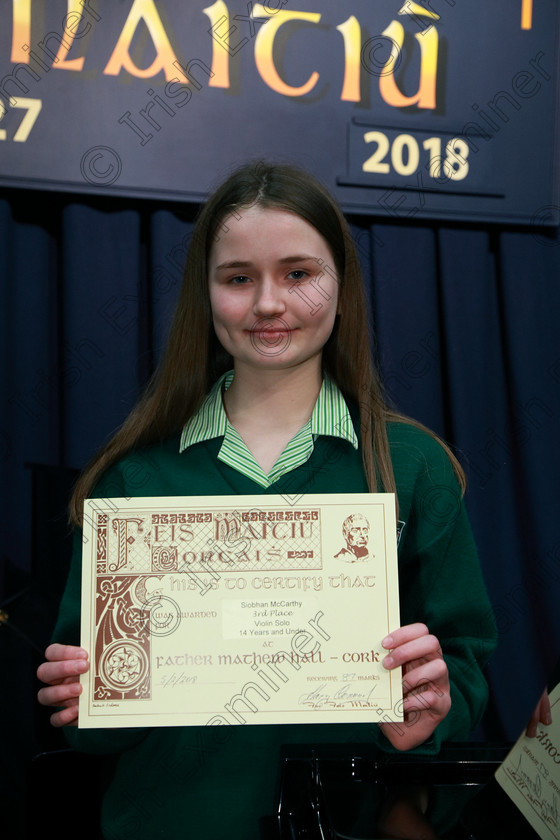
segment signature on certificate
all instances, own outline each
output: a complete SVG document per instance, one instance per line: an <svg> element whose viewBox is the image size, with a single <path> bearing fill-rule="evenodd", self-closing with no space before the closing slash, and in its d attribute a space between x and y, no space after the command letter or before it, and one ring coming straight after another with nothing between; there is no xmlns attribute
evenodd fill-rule
<svg viewBox="0 0 560 840"><path fill-rule="evenodd" d="M550 801L547 797L544 783L538 770L534 767L527 768L527 761L524 762L524 756L520 755L518 760L517 767L511 766L507 768L508 774L520 791L530 803L546 824L558 827L559 813L558 802L554 792Z"/></svg>
<svg viewBox="0 0 560 840"><path fill-rule="evenodd" d="M370 707L375 704L372 698L376 686L368 687L368 691L356 691L353 687L352 683L347 683L339 688L332 686L325 682L312 691L300 695L298 701L299 705L308 706L315 708L320 708L328 706L336 708L355 707Z"/></svg>

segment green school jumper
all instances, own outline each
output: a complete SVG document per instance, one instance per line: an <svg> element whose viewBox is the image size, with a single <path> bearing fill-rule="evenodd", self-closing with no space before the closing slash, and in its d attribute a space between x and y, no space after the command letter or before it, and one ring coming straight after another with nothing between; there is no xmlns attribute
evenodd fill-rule
<svg viewBox="0 0 560 840"><path fill-rule="evenodd" d="M315 725L243 725L150 729L66 730L71 745L81 751L115 756L103 804L102 823L105 840L188 838L192 840L258 840L260 819L274 814L279 781L279 755L282 744L345 742L369 742L386 752L395 752L376 724L319 724ZM487 697L487 686L481 670L496 644L496 631L471 532L452 467L442 448L427 434L407 424L393 423L388 427L399 502L399 518L403 523L399 549L401 625L421 621L439 638L450 673L452 709L419 752L435 754L444 740L465 740L482 715ZM360 454L346 439L318 435L310 459L265 488L217 458L222 437L200 442L179 453L179 436L162 444L128 455L106 473L93 494L97 497L325 493L368 492ZM71 570L53 639L62 643L79 645L81 549L78 533Z"/></svg>

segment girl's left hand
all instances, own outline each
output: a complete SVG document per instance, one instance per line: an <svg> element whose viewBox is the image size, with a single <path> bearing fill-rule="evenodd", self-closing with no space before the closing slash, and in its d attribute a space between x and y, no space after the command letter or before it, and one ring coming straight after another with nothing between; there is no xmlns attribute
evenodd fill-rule
<svg viewBox="0 0 560 840"><path fill-rule="evenodd" d="M381 724L384 734L397 750L408 750L421 744L431 736L437 726L447 715L451 706L450 688L448 671L438 639L432 635L424 624L416 623L404 626L393 632L382 641L382 646L391 651L383 660L383 666L389 670L402 666L403 670L403 698L404 724Z"/></svg>

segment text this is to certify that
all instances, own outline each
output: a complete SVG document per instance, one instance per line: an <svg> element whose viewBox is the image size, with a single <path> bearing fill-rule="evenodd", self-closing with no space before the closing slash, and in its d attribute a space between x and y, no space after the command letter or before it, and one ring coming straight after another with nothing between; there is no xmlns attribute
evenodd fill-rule
<svg viewBox="0 0 560 840"><path fill-rule="evenodd" d="M154 726L403 721L401 673L384 669L381 640L399 625L395 503L393 494L302 495L290 505L283 496L173 497L86 500L84 514L81 645L90 653L90 670L83 677L78 716L81 728Z"/></svg>

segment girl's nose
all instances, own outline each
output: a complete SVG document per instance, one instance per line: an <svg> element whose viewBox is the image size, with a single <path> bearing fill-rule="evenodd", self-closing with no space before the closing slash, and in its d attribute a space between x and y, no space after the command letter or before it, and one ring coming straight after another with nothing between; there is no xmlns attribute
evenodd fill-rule
<svg viewBox="0 0 560 840"><path fill-rule="evenodd" d="M288 289L282 289L278 284L271 280L265 278L258 284L254 302L254 313L260 317L264 316L279 315L286 311L285 295Z"/></svg>

